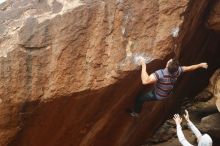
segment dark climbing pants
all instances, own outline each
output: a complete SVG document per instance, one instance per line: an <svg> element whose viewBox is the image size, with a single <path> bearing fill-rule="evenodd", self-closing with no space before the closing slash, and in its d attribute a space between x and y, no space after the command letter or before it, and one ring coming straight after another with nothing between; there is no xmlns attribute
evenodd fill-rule
<svg viewBox="0 0 220 146"><path fill-rule="evenodd" d="M153 90L146 93L147 92L144 92L140 93L136 98L134 107L134 111L137 113L140 113L142 108L145 101L154 101L158 100L155 95L154 91Z"/></svg>

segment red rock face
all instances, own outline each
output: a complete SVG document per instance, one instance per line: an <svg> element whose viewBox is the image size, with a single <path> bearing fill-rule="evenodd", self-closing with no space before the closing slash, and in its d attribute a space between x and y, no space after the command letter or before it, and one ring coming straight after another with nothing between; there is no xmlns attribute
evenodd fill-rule
<svg viewBox="0 0 220 146"><path fill-rule="evenodd" d="M143 140L154 132L167 115L171 103L164 102L150 103L146 104L140 119L133 119L128 116L126 109L132 106L135 97L141 89L139 68L132 63L132 57L137 53L144 53L151 56L152 61L148 65L148 69L151 73L164 65L167 59L172 52L172 44L171 29L184 23L180 38L179 45L183 42L187 31L197 28L199 20L207 6L208 1L192 2L189 5L187 0L178 1L174 0L166 1L125 1L121 0L115 1L108 0L98 1L83 1L75 0L71 2L66 0L31 1L7 1L0 5L1 28L0 37L0 62L1 66L0 81L0 95L1 100L0 109L0 123L1 127L0 134L0 145L44 146L69 145L95 146L112 145L118 146L129 145L133 146L141 144ZM196 10L198 18L191 15L184 17L184 13L192 14L194 6L199 6ZM192 28L184 27L193 20Z"/></svg>

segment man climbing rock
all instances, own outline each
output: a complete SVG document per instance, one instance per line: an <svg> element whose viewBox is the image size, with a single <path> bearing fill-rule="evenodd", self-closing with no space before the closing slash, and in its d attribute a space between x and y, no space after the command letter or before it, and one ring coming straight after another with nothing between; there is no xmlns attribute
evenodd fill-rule
<svg viewBox="0 0 220 146"><path fill-rule="evenodd" d="M187 122L188 126L195 135L197 139L198 145L199 146L212 146L212 141L211 137L207 134L202 135L200 132L192 122L190 121L188 112L189 111L185 110L185 114L184 117ZM184 146L194 146L190 144L186 139L182 131L181 125L182 119L179 115L180 114L175 114L173 118L176 124L177 135L180 143Z"/></svg>
<svg viewBox="0 0 220 146"><path fill-rule="evenodd" d="M141 58L140 61L142 67L141 76L142 84L146 85L149 84L154 84L154 89L146 93L142 93L138 96L136 98L135 102L134 109L130 110L130 115L134 117L138 117L138 115L141 111L144 102L147 101L163 100L171 96L174 85L181 73L195 70L199 68L203 68L207 69L208 67L207 63L202 63L194 65L188 66L179 66L178 60L174 59L170 59L167 63L165 68L163 69L158 70L155 72L149 75L146 70L146 66L144 58Z"/></svg>

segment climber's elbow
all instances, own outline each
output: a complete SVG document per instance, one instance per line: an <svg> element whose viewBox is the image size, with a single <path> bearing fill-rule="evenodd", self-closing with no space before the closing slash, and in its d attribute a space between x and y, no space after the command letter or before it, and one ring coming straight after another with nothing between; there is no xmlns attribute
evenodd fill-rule
<svg viewBox="0 0 220 146"><path fill-rule="evenodd" d="M142 84L144 85L149 84L149 81L146 79L142 79Z"/></svg>
<svg viewBox="0 0 220 146"><path fill-rule="evenodd" d="M147 78L142 78L142 83L143 85L152 84L156 82L156 78L152 75L151 75Z"/></svg>

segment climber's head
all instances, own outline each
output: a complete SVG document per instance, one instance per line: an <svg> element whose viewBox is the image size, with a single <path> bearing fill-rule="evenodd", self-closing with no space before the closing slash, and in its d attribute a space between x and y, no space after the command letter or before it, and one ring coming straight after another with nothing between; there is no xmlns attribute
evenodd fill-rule
<svg viewBox="0 0 220 146"><path fill-rule="evenodd" d="M205 134L201 136L198 140L198 146L212 146L212 141L211 137L207 134Z"/></svg>
<svg viewBox="0 0 220 146"><path fill-rule="evenodd" d="M169 73L172 74L176 72L178 70L179 66L179 62L175 59L170 59L167 63L166 68L168 68Z"/></svg>

